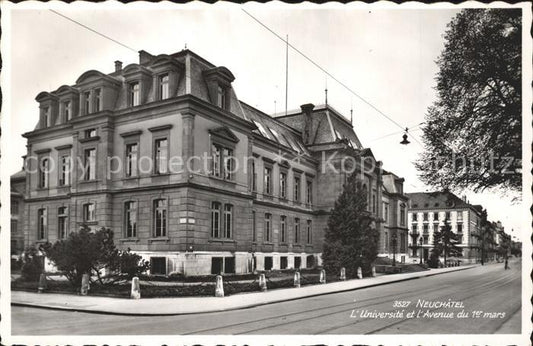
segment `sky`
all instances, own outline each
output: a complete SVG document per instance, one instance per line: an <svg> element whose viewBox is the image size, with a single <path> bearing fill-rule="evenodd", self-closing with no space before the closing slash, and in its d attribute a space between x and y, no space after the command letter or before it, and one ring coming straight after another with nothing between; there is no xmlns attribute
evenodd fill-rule
<svg viewBox="0 0 533 346"><path fill-rule="evenodd" d="M114 71L114 60L121 60L124 66L139 60L137 51L144 50L152 54L174 53L186 47L216 65L228 67L236 77L233 86L239 99L267 113L282 112L285 108L285 44L237 6L215 6L173 5L164 9L154 6L137 11L135 6L112 8L103 5L69 6L56 4L55 10L133 49L129 49L76 24L48 10L45 4L39 4L40 9L19 9L11 11L10 54L5 60L10 69L10 86L8 96L9 150L2 150L2 167L11 174L20 170L26 149L22 133L33 130L38 120L38 105L34 98L40 91L54 91L63 84L72 85L83 72L93 69L106 73ZM428 107L435 99L435 76L438 70L435 62L443 48L446 25L458 11L454 8L442 9L390 9L311 6L307 8L292 6L273 7L244 6L247 11L282 37L289 36L289 42L359 95L353 95L296 52L289 49L287 109L295 109L304 103L324 104L326 85L328 90L328 103L347 117L353 109L355 131L365 147L370 147L377 159L383 161L384 168L405 178L405 192L432 191L418 179L413 163L422 151L421 127ZM524 208L499 192L476 194L466 191L457 195L465 194L472 204L482 204L488 211L489 219L502 221L508 233L523 238L518 231L524 226ZM361 97L402 126L411 128L409 146L399 145L403 130L360 99Z"/></svg>

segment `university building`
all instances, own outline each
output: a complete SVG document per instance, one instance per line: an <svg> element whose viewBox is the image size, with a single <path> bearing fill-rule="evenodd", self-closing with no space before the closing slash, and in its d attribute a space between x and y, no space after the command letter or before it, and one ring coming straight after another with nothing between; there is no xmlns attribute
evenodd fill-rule
<svg viewBox="0 0 533 346"><path fill-rule="evenodd" d="M480 231L482 206L469 204L465 198L462 199L450 192L429 192L427 193L407 193L409 200L408 222L410 231L409 244L411 251L410 255L413 260L418 261L421 257L424 263L428 260L434 243L434 233L439 230L444 226L446 221L450 226L453 232L459 235L459 246L462 251L462 259L463 263L474 263L478 261L479 255L479 237Z"/></svg>
<svg viewBox="0 0 533 346"><path fill-rule="evenodd" d="M389 253L392 234L398 234L399 249L405 251L407 234L406 219L407 200L402 189L403 180L382 170L369 149L362 146L350 122L329 105L303 104L300 109L274 118L239 100L232 84L235 78L227 68L214 65L187 49L174 54L154 56L144 51L139 51L139 62L123 67L120 61L115 62L115 72L106 74L93 70L83 73L73 85L64 85L51 92L42 92L35 98L39 105L40 117L36 129L24 135L27 140L23 216L24 241L26 245L58 241L84 224L92 228L109 227L114 231L116 244L123 249L129 248L151 261L151 274L183 273L187 275L200 275L214 273L243 273L260 270L313 267L320 264L323 238L329 213L349 174L356 171L368 192L368 210L375 218L380 234L380 253Z"/></svg>

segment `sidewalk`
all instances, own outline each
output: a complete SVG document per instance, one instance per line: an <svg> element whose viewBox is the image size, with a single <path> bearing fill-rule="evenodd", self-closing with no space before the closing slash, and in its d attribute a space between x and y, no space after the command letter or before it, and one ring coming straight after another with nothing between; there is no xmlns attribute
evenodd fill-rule
<svg viewBox="0 0 533 346"><path fill-rule="evenodd" d="M473 268L479 265L467 265L458 267L444 268L411 273L386 275L361 279L357 279L320 285L314 285L295 288L280 289L264 292L244 293L221 298L213 297L187 297L165 298L149 298L137 300L122 298L116 298L43 293L42 294L18 291L11 291L11 304L17 306L26 306L53 309L121 315L133 315L156 316L190 314L233 310L286 301L353 290L403 281Z"/></svg>

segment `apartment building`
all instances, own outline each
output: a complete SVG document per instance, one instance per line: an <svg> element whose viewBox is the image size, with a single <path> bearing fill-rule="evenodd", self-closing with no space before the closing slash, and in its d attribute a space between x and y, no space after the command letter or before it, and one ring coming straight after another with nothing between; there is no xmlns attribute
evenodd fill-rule
<svg viewBox="0 0 533 346"><path fill-rule="evenodd" d="M463 262L469 263L473 263L477 262L479 255L479 237L481 222L481 217L482 207L478 205L472 205L450 192L445 191L443 192L413 193L406 193L409 198L408 224L410 229L409 246L411 250L410 255L411 259L417 262L421 258L425 263L429 258L434 240L434 233L440 229L447 221L450 225L453 232L459 235L459 242L458 246L462 249L462 254Z"/></svg>

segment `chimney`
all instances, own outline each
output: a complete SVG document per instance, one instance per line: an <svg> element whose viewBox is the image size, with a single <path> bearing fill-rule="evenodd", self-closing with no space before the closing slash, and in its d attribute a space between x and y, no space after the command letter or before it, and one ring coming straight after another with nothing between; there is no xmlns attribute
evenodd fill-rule
<svg viewBox="0 0 533 346"><path fill-rule="evenodd" d="M310 104L305 104L300 106L302 111L303 123L303 129L302 138L305 145L310 144L310 140L312 120L312 112L314 108L314 104L308 103Z"/></svg>
<svg viewBox="0 0 533 346"><path fill-rule="evenodd" d="M118 60L116 61L115 62L115 72L120 72L122 69L122 62Z"/></svg>
<svg viewBox="0 0 533 346"><path fill-rule="evenodd" d="M148 63L153 59L153 55L143 50L140 50L139 53L139 64L143 64Z"/></svg>

